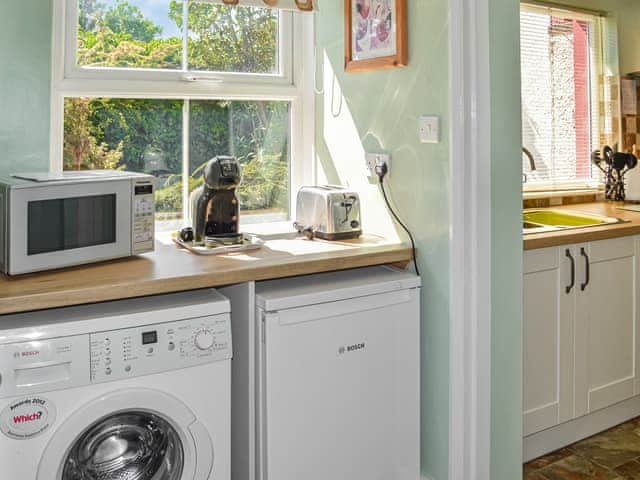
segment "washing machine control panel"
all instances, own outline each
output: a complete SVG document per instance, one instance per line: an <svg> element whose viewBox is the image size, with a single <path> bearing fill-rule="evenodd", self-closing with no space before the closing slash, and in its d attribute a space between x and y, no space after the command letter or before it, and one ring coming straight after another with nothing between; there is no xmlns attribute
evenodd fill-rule
<svg viewBox="0 0 640 480"><path fill-rule="evenodd" d="M92 382L97 383L162 372L231 358L231 344L230 319L228 314L191 319L174 322L97 333L90 335L90 373Z"/></svg>

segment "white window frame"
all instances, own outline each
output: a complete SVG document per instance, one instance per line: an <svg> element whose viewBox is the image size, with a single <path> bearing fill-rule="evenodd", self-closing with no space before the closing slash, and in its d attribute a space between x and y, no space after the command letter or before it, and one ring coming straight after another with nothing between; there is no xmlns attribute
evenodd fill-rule
<svg viewBox="0 0 640 480"><path fill-rule="evenodd" d="M154 99L290 101L289 183L290 195L289 215L295 219L295 194L302 185L315 183L315 175L313 166L315 113L313 89L314 75L314 56L308 53L314 51L313 15L280 11L279 39L282 46L279 56L280 73L275 75L207 72L193 72L195 79L189 77L186 71L168 71L128 69L81 68L76 66L77 0L54 0L52 50L50 155L50 171L59 172L63 170L64 99L68 97L88 97ZM183 110L183 142L188 133L188 111ZM183 175L188 172L188 148L183 148ZM183 210L187 212L188 184L184 181Z"/></svg>

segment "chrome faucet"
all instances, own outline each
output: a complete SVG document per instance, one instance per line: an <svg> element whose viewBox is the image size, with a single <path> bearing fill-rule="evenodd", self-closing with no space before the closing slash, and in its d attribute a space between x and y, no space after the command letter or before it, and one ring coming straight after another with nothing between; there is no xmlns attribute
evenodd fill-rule
<svg viewBox="0 0 640 480"><path fill-rule="evenodd" d="M532 172L536 170L536 167L535 160L532 154L528 149L523 146L522 148L522 152L526 155L529 161L530 167L530 169ZM524 172L523 175L523 183L527 183L527 176Z"/></svg>

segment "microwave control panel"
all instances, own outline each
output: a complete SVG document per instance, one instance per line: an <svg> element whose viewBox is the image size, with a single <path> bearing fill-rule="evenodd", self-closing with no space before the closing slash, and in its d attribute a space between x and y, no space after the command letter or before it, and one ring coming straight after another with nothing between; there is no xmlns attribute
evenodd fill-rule
<svg viewBox="0 0 640 480"><path fill-rule="evenodd" d="M91 383L98 383L151 374L229 359L232 352L231 341L230 318L229 313L212 316L154 325L97 333L90 335L90 361Z"/></svg>
<svg viewBox="0 0 640 480"><path fill-rule="evenodd" d="M138 182L133 183L133 241L132 250L134 255L154 250L154 230L155 214L154 187L152 182Z"/></svg>

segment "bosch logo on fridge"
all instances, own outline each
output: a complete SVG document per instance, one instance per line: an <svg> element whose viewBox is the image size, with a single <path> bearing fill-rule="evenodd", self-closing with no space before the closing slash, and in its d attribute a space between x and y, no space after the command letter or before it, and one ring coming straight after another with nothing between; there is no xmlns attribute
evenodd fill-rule
<svg viewBox="0 0 640 480"><path fill-rule="evenodd" d="M338 353L341 355L346 353L350 353L355 352L360 350L364 350L366 346L364 342L355 344L352 345L342 346L338 349Z"/></svg>

